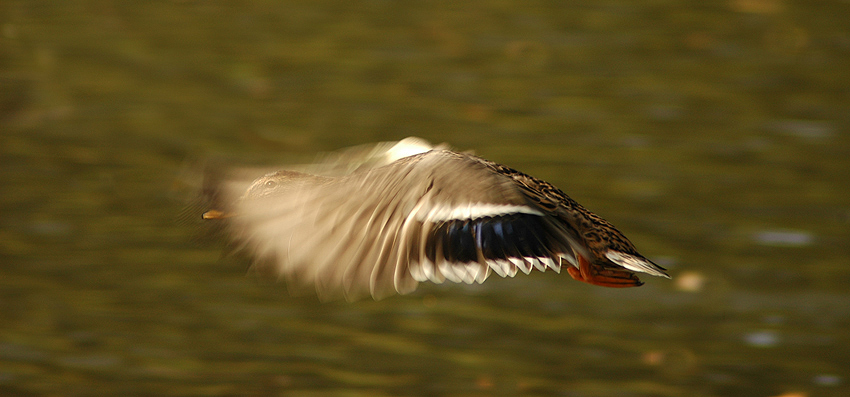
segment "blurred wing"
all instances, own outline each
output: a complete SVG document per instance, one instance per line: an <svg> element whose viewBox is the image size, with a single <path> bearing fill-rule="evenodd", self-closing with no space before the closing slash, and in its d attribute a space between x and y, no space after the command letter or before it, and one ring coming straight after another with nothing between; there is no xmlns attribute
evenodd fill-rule
<svg viewBox="0 0 850 397"><path fill-rule="evenodd" d="M238 201L232 211L237 215L228 219L234 239L255 259L254 269L286 279L291 291L314 288L321 299L345 298L351 300L370 295L377 299L393 294L412 292L420 281L484 282L492 270L503 277L549 268L560 271L562 259L574 263L575 233L530 201L513 180L495 172L475 157L443 150L435 150L401 159L385 166L363 170L336 179L308 180L282 195Z"/></svg>
<svg viewBox="0 0 850 397"><path fill-rule="evenodd" d="M311 174L336 177L350 174L354 172L388 165L402 158L419 154L435 149L443 149L447 147L443 144L435 146L420 138L409 137L401 140L360 145L320 155L315 164L303 166L296 170Z"/></svg>

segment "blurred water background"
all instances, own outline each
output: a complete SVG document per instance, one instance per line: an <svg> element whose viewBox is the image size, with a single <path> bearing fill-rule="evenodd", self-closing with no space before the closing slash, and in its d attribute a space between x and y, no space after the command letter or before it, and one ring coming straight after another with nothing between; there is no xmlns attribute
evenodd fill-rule
<svg viewBox="0 0 850 397"><path fill-rule="evenodd" d="M850 27L847 1L732 0L728 1L330 1L4 1L0 6L0 395L275 395L298 396L850 396ZM414 136L451 144L550 181L616 225L648 256L671 270L674 281L645 277L645 287L623 290L596 288L550 272L471 286L423 284L415 294L378 301L320 303L310 297L289 297L283 285L269 285L245 276L246 263L222 257L221 243L204 238L196 224L178 222L183 203L181 175L193 159L217 158L249 165L310 161L318 153L357 144Z"/></svg>

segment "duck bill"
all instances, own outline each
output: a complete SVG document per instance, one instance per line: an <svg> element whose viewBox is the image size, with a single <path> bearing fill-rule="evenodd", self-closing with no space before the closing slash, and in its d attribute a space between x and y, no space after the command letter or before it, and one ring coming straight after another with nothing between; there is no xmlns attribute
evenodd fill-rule
<svg viewBox="0 0 850 397"><path fill-rule="evenodd" d="M229 218L234 216L235 214L231 213L227 213L217 210L210 210L204 213L203 212L202 218L206 220L215 219L224 219Z"/></svg>

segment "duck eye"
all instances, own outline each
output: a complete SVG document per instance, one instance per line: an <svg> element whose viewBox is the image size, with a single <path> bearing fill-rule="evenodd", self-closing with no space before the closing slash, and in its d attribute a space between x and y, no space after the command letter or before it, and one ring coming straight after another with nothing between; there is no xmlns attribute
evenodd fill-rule
<svg viewBox="0 0 850 397"><path fill-rule="evenodd" d="M277 186L277 181L271 180L269 180L264 183L264 187L267 188L273 188Z"/></svg>

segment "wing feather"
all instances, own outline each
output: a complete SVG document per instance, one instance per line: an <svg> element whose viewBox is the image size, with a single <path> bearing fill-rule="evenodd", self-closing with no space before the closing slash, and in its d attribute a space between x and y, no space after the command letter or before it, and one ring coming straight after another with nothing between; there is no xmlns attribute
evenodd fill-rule
<svg viewBox="0 0 850 397"><path fill-rule="evenodd" d="M492 271L501 276L513 277L518 270L527 274L533 269L559 268L562 256L571 254L576 238L565 229L550 225L544 209L536 205L512 179L493 171L475 157L443 150L436 150L400 159L390 164L358 171L342 177L312 177L304 175L281 193L251 198L232 190L234 216L230 221L233 238L256 260L256 269L286 280L292 292L314 288L321 299L357 299L370 295L375 298L413 291L420 281L482 283ZM486 252L482 249L484 242L474 234L482 231L479 221L512 222L528 236L529 241L514 242L508 232L489 232ZM452 235L436 236L449 228L440 226L453 221L468 222L452 229Z"/></svg>

